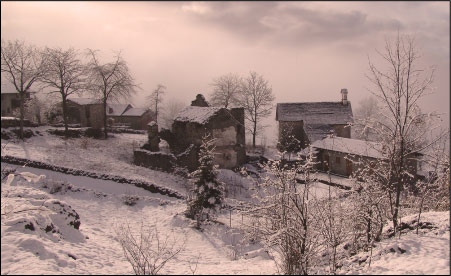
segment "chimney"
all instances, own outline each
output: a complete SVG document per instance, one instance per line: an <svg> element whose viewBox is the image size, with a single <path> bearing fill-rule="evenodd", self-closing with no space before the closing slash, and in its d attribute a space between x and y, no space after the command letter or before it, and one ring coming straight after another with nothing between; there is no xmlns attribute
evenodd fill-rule
<svg viewBox="0 0 451 276"><path fill-rule="evenodd" d="M347 96L348 92L346 88L342 88L344 89L341 89L342 99L342 103L343 105L347 105L348 103Z"/></svg>

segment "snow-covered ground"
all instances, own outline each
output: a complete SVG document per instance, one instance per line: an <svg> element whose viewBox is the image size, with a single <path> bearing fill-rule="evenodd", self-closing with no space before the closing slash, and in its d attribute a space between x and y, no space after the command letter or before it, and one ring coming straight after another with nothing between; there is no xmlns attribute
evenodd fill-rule
<svg viewBox="0 0 451 276"><path fill-rule="evenodd" d="M9 155L66 167L120 176L128 178L153 182L163 179L167 180L164 185L181 193L185 193L185 179L178 176L138 166L133 165L133 149L139 147L147 141L147 135L143 134L130 134L126 133L118 134L112 134L112 137L107 140L103 140L88 138L81 138L64 140L60 137L51 135L45 131L50 127L29 128L34 131L38 131L43 136L37 135L23 141L18 141L2 140L2 155Z"/></svg>
<svg viewBox="0 0 451 276"><path fill-rule="evenodd" d="M156 227L161 234L172 233L181 244L185 241L184 250L171 262L166 265L161 272L165 274L191 274L197 263L196 274L269 274L274 272L274 262L267 256L254 255L254 258L234 260L230 245L233 232L225 225L207 225L203 233L190 227L190 221L180 214L186 209L185 202L150 193L139 188L133 191L125 192L127 185L98 179L94 182L81 176L72 176L70 182L74 187L51 194L43 186L51 186L52 183L65 182L60 176L51 175L36 182L28 182L21 176L16 176L10 186L2 185L2 193L7 194L2 199L2 213L4 204L8 214L2 217L2 259L1 274L133 274L132 266L126 261L117 239L116 230L119 226L128 224L137 232L142 222ZM51 200L56 200L76 211L79 215L81 224L78 231L66 225L63 215L43 207ZM139 195L139 199L134 207L124 204L123 195ZM52 222L61 233L46 233L45 228ZM46 170L32 169L33 174L46 173ZM29 172L29 168L17 168L18 173ZM24 227L31 222L35 225L33 231ZM15 213L21 210L28 210L39 207L39 210ZM227 212L220 220L228 221Z"/></svg>
<svg viewBox="0 0 451 276"><path fill-rule="evenodd" d="M181 213L187 208L184 201L152 193L132 185L81 176L68 175L41 169L23 167L2 163L2 168L14 168L16 175L9 185L2 180L1 259L1 274L133 274L133 269L125 258L116 233L120 225L129 225L136 234L142 224L155 227L162 236L169 235L177 240L178 245L184 244L182 251L159 272L163 274L277 274L277 269L273 261L260 244L251 244L245 241L241 227L243 217L237 210L230 213L226 210L218 216L218 223L211 223L205 226L203 231L196 230ZM107 141L90 139L71 139L67 141L45 133L45 128L37 128L43 135L30 138L23 142L2 141L2 154L31 159L68 167L106 173L153 182L185 193L186 178L132 165L132 150L147 139L145 135L131 134L117 134ZM382 240L373 250L369 266L369 252L362 252L343 261L343 266L337 274L449 274L450 241L449 212L430 212L422 214L422 221L431 223L433 229L422 229L418 235L411 231L398 237ZM252 187L252 181L242 178L232 171L222 170L220 174L224 181L237 184L228 194L236 200L228 202L247 201L250 197L248 189ZM319 183L314 186L318 196L326 195L329 190L328 186ZM136 204L132 206L125 204L126 199L136 199ZM404 223L413 220L413 216L401 218ZM76 221L80 222L79 229L75 229ZM326 267L318 270L327 271Z"/></svg>

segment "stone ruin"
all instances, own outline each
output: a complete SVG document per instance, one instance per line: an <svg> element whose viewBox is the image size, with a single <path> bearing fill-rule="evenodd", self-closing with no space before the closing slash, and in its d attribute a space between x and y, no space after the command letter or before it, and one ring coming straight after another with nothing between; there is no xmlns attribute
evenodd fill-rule
<svg viewBox="0 0 451 276"><path fill-rule="evenodd" d="M193 171L197 169L199 165L199 150L202 143L202 138L208 134L215 139L215 163L221 168L231 169L244 164L246 159L245 144L244 108L233 108L229 109L217 107L210 107L203 95L198 94L191 105L182 110L175 119L172 125L172 130L164 129L158 132L158 125L154 122L148 123L148 142L140 149L135 150L134 155L134 163L140 165L147 167L156 168L166 171L173 171L175 167L184 167L189 171ZM161 139L165 140L169 145L170 153L160 151L159 146Z"/></svg>

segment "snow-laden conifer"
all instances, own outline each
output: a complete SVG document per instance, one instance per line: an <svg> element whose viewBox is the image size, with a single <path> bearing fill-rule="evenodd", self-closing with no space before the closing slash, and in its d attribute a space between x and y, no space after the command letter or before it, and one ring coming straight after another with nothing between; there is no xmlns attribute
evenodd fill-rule
<svg viewBox="0 0 451 276"><path fill-rule="evenodd" d="M200 227L200 222L211 217L211 216L222 203L223 201L224 190L223 183L217 179L217 170L218 166L214 164L214 153L215 149L214 140L209 135L203 136L203 139L199 154L199 168L191 174L193 186L190 197L188 200L188 205L187 216L197 220L197 226Z"/></svg>

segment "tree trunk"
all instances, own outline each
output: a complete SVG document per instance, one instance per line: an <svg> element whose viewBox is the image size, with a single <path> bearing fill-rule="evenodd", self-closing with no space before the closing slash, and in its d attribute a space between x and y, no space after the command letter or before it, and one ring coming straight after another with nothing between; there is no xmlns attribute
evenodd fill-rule
<svg viewBox="0 0 451 276"><path fill-rule="evenodd" d="M255 150L256 142L256 134L257 122L255 119L254 123L253 134L252 132L253 138L253 147Z"/></svg>
<svg viewBox="0 0 451 276"><path fill-rule="evenodd" d="M67 139L69 136L68 130L67 115L67 105L66 98L64 95L63 98L62 106L63 112L63 119L65 130L65 138Z"/></svg>
<svg viewBox="0 0 451 276"><path fill-rule="evenodd" d="M104 126L104 136L106 140L108 136L107 131L107 113L106 111L107 107L106 98L103 102L103 112L104 116L103 120Z"/></svg>
<svg viewBox="0 0 451 276"><path fill-rule="evenodd" d="M20 99L20 139L24 140L24 135L23 131L24 125L24 96L25 92L21 92L19 93Z"/></svg>

